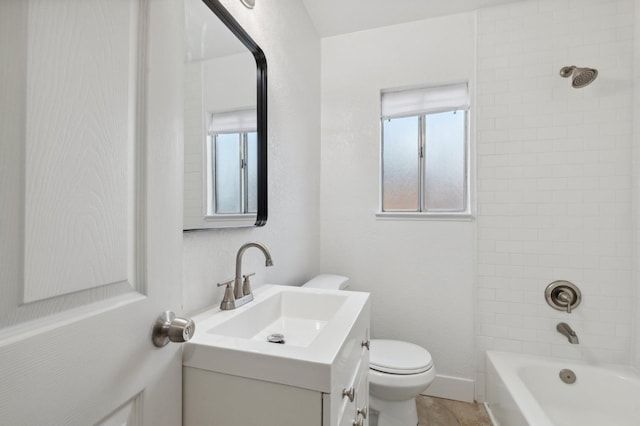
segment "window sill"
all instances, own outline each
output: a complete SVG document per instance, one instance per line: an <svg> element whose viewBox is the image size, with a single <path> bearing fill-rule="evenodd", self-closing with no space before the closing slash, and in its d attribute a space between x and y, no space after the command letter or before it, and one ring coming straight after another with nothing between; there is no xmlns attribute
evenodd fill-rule
<svg viewBox="0 0 640 426"><path fill-rule="evenodd" d="M205 216L200 222L197 222L195 226L185 228L184 231L195 231L203 229L215 229L232 228L251 227L255 226L256 218L256 214L218 214L216 215Z"/></svg>
<svg viewBox="0 0 640 426"><path fill-rule="evenodd" d="M451 221L470 222L474 220L474 216L470 213L435 213L413 212L376 212L376 219L379 220L422 221L420 220Z"/></svg>

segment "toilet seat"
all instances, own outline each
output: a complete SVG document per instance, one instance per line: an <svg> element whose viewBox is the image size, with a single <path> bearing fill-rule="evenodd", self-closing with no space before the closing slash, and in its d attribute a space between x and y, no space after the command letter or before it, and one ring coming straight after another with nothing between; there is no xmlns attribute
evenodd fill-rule
<svg viewBox="0 0 640 426"><path fill-rule="evenodd" d="M433 364L432 358L429 352L425 349L417 345L407 342L393 340L375 339L370 340L370 369L388 374L405 375L417 374L422 373L432 368Z"/></svg>

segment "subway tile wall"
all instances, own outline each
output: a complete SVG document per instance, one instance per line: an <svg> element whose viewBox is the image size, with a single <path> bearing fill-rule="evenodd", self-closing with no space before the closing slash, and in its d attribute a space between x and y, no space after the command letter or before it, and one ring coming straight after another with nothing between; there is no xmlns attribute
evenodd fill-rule
<svg viewBox="0 0 640 426"><path fill-rule="evenodd" d="M631 362L636 290L632 282L633 241L632 188L634 0L534 0L480 10L477 19L477 64L476 123L478 262L476 325L476 398L484 401L484 352L490 349L625 364ZM544 288L558 278L574 282L583 292L583 302L573 314L553 310L544 300ZM569 80L559 77L559 69L567 64L597 68L600 74L594 83L582 89L572 89ZM580 338L580 345L572 345L554 329L560 320L571 324Z"/></svg>

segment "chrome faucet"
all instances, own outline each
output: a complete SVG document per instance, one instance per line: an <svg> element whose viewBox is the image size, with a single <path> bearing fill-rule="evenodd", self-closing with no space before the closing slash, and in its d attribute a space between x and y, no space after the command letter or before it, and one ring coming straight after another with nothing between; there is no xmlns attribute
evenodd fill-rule
<svg viewBox="0 0 640 426"><path fill-rule="evenodd" d="M242 285L242 257L244 253L248 248L253 247L260 249L265 256L265 266L268 267L273 266L272 258L267 248L262 244L258 242L249 242L240 247L236 256L235 280L234 289L234 296L236 300L250 295L253 298L250 286L248 280L249 275L245 277L245 286Z"/></svg>
<svg viewBox="0 0 640 426"><path fill-rule="evenodd" d="M563 322L559 323L558 323L556 328L559 333L567 337L570 344L578 344L579 340L576 333L575 332L569 325Z"/></svg>
<svg viewBox="0 0 640 426"><path fill-rule="evenodd" d="M226 286L225 294L220 306L221 310L230 310L241 306L253 300L253 296L249 280L253 273L242 276L242 256L247 249L253 247L260 249L265 256L265 266L269 267L274 265L270 254L267 248L262 244L258 242L250 242L241 246L237 253L236 258L235 278L218 284L218 286ZM230 288L233 283L233 290Z"/></svg>

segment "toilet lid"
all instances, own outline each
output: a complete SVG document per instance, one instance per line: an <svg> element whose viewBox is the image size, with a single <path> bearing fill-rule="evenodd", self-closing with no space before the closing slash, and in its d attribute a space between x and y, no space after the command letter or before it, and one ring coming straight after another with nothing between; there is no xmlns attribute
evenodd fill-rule
<svg viewBox="0 0 640 426"><path fill-rule="evenodd" d="M408 342L392 340L371 339L370 344L370 368L381 372L393 374L417 374L426 371L432 367L432 358L429 352L425 349L417 345Z"/></svg>

